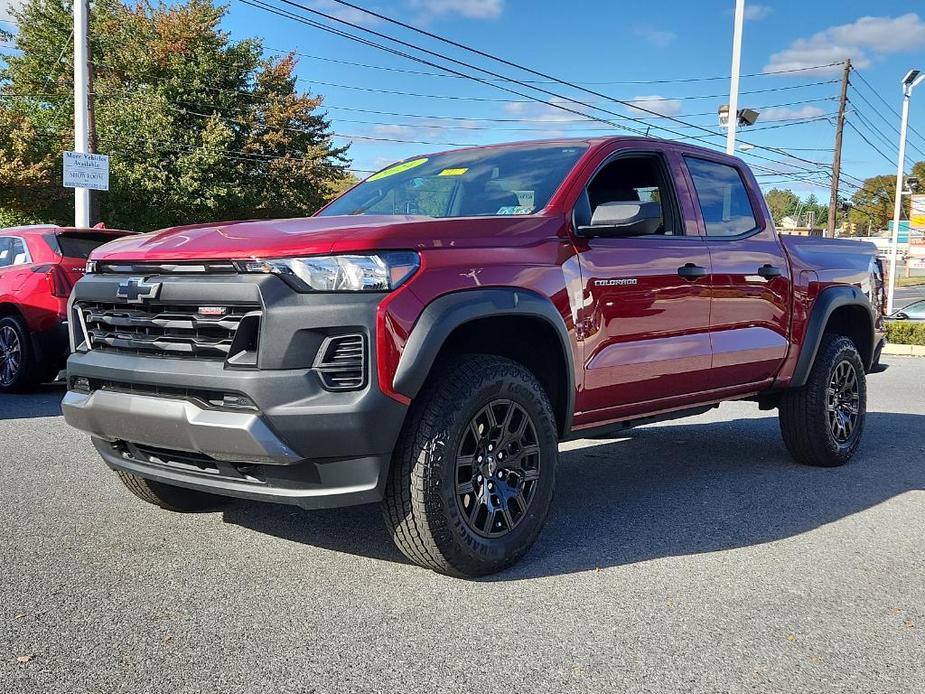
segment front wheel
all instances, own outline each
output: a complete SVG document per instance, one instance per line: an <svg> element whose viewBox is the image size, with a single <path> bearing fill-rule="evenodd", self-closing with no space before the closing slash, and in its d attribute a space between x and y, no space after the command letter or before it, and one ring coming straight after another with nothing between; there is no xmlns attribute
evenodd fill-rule
<svg viewBox="0 0 925 694"><path fill-rule="evenodd" d="M512 565L528 551L542 528L552 499L558 455L556 422L546 392L531 372L512 360L486 355L463 355L438 364L430 380L414 403L394 456L383 507L386 523L398 548L415 563L445 574L470 577L494 573Z"/></svg>
<svg viewBox="0 0 925 694"><path fill-rule="evenodd" d="M134 495L146 502L166 510L183 513L190 513L214 510L226 505L230 502L229 498L192 489L175 486L152 480L125 471L117 470L116 474L125 487Z"/></svg>
<svg viewBox="0 0 925 694"><path fill-rule="evenodd" d="M824 337L805 386L785 394L781 402L779 415L780 427L786 447L797 462L814 466L831 467L843 465L852 457L860 444L864 427L866 411L866 383L864 365L854 343L846 337L829 334Z"/></svg>

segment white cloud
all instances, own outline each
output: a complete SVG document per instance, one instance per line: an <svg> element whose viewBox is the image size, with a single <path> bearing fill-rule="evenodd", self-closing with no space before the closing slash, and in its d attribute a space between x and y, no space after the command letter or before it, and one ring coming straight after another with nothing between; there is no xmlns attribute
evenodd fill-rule
<svg viewBox="0 0 925 694"><path fill-rule="evenodd" d="M660 30L645 26L639 26L634 29L634 33L657 47L666 47L672 43L677 38L677 34L670 31Z"/></svg>
<svg viewBox="0 0 925 694"><path fill-rule="evenodd" d="M874 58L891 53L913 52L925 48L925 22L915 12L896 17L862 17L852 23L830 27L807 38L796 39L788 48L773 54L765 67L765 71L799 69L841 61L850 58L856 67L865 68L870 66ZM811 71L820 74L835 74L841 70L839 65Z"/></svg>
<svg viewBox="0 0 925 694"><path fill-rule="evenodd" d="M759 4L751 4L746 6L745 13L745 21L757 21L766 18L773 10L770 6Z"/></svg>
<svg viewBox="0 0 925 694"><path fill-rule="evenodd" d="M824 115L825 111L817 106L807 105L797 109L786 107L777 107L767 108L760 111L759 122L780 121L817 118Z"/></svg>
<svg viewBox="0 0 925 694"><path fill-rule="evenodd" d="M627 113L635 117L644 116L651 116L653 112L663 116L675 116L680 113L683 105L681 100L668 98L657 95L640 95L628 100L630 105L626 107Z"/></svg>
<svg viewBox="0 0 925 694"><path fill-rule="evenodd" d="M496 19L500 17L504 8L504 0L408 0L409 6L413 9L420 11L424 19L429 19L451 15L458 15L470 19Z"/></svg>

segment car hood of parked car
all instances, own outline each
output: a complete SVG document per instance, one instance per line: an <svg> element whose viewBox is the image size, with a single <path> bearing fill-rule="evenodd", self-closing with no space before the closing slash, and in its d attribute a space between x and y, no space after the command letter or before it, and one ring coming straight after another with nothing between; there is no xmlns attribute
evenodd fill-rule
<svg viewBox="0 0 925 694"><path fill-rule="evenodd" d="M534 243L540 238L553 236L563 228L562 216L514 216L437 219L427 216L335 216L272 220L257 220L183 226L119 239L96 249L91 257L95 260L214 260L284 257L390 249L423 249L447 247L510 247Z"/></svg>

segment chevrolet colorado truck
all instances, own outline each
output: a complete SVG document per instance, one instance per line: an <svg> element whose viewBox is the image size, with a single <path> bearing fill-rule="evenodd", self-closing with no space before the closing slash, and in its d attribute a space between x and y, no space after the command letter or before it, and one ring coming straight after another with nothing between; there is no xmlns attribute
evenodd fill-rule
<svg viewBox="0 0 925 694"><path fill-rule="evenodd" d="M230 496L320 508L381 501L386 524L401 551L417 564L452 575L473 576L503 570L525 554L541 530L553 497L559 441L572 437L602 437L628 426L698 413L729 400L753 400L763 409L777 408L785 447L798 462L818 466L841 466L861 444L866 405L865 375L876 370L882 341L882 277L873 244L777 235L755 179L741 160L696 147L654 139L613 137L524 143L465 149L407 159L369 177L309 218L201 224L120 239L95 250L71 298L71 355L63 411L68 424L89 433L104 461L140 499L174 511L207 510Z"/></svg>

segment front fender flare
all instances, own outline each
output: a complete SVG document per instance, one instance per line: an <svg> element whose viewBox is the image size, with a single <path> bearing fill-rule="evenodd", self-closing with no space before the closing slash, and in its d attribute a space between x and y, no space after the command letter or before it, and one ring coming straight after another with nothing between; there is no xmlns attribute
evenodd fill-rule
<svg viewBox="0 0 925 694"><path fill-rule="evenodd" d="M568 329L561 315L549 299L528 290L498 287L500 288L468 289L441 296L428 304L417 321L404 347L394 376L393 385L396 391L413 399L423 386L441 349L454 330L474 320L504 316L532 317L542 320L553 328L560 342L561 352L564 356L562 367L566 375L566 404L562 435L570 431L574 405L575 389L574 362Z"/></svg>

